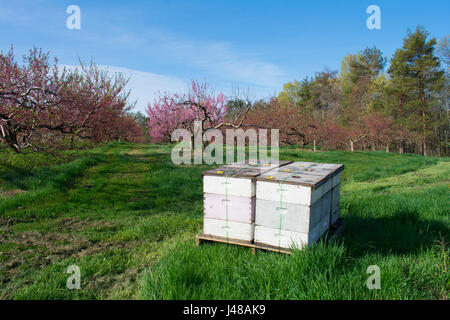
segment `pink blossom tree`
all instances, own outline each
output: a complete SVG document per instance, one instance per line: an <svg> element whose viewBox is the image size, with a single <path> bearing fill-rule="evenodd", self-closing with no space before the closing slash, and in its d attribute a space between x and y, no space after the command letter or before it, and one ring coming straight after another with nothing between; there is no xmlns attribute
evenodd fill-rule
<svg viewBox="0 0 450 320"><path fill-rule="evenodd" d="M72 144L74 139L88 139L96 141L108 141L120 139L131 139L130 135L138 132L137 128L130 129L131 122L127 114L130 109L128 105L129 92L126 91L127 80L120 75L110 76L107 72L100 70L93 62L88 66L81 64L81 70L70 71L66 69L58 70L57 61L52 64L48 55L35 47L25 56L22 65L16 60L12 46L8 53L0 52L0 143L5 144L15 151L19 153L28 148L35 150L47 150L51 147L60 148L66 137L71 137ZM124 134L126 128L132 130Z"/></svg>
<svg viewBox="0 0 450 320"><path fill-rule="evenodd" d="M160 94L153 104L148 105L147 113L149 117L148 124L150 137L156 142L170 142L172 132L176 129L184 128L190 132L192 138L194 134L194 121L199 121L201 124L202 136L205 131L210 128L219 128L225 125L231 125L233 124L224 122L227 109L227 101L223 93L216 93L208 87L207 83L200 83L197 81L192 81L189 92L184 94L167 94L169 93Z"/></svg>

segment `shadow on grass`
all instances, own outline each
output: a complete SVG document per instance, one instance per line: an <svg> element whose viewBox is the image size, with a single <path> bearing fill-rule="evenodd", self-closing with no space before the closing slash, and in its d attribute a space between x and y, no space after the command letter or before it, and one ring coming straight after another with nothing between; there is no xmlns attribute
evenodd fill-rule
<svg viewBox="0 0 450 320"><path fill-rule="evenodd" d="M439 221L424 219L420 217L418 212L414 211L405 210L389 217L364 218L351 216L346 218L346 229L343 237L345 240L345 245L352 256L363 256L369 253L378 253L384 255L396 254L399 255L407 255L414 254L423 249L431 248L436 245L436 241L442 238L449 239L449 225Z"/></svg>
<svg viewBox="0 0 450 320"><path fill-rule="evenodd" d="M32 176L33 174L32 170L22 168L6 163L0 162L0 181L4 182L5 187L13 189L13 188L20 189L24 189L24 185L23 182L24 178Z"/></svg>

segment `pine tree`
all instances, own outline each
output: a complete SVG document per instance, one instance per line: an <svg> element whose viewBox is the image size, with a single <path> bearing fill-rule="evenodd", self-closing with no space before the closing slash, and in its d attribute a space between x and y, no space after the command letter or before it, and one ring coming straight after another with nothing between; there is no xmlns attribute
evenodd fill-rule
<svg viewBox="0 0 450 320"><path fill-rule="evenodd" d="M391 83L390 92L396 97L392 112L399 118L402 124L408 127L408 129L420 135L423 155L427 156L428 152L427 147L427 137L432 133L433 123L435 119L433 112L435 106L437 95L443 85L443 72L440 68L440 63L438 58L435 53L436 38L429 39L429 33L422 27L420 26L413 32L408 31L407 37L403 41L403 46L394 53L388 73L391 75Z"/></svg>

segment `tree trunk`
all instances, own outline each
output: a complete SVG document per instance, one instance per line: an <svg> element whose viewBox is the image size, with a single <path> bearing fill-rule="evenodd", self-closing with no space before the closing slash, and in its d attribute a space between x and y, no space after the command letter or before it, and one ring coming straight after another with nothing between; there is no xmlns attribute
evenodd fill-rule
<svg viewBox="0 0 450 320"><path fill-rule="evenodd" d="M427 153L426 134L426 124L427 126L426 120L425 105L426 107L425 98L423 94L421 98L422 104L422 124L423 128L421 129L423 130L422 137L423 140L422 143L423 156L427 157Z"/></svg>
<svg viewBox="0 0 450 320"><path fill-rule="evenodd" d="M74 135L71 136L70 145L70 149L73 150L74 148Z"/></svg>
<svg viewBox="0 0 450 320"><path fill-rule="evenodd" d="M352 140L350 140L350 148L351 152L354 152L354 144Z"/></svg>
<svg viewBox="0 0 450 320"><path fill-rule="evenodd" d="M13 149L16 153L21 153L21 151L17 138L17 133L14 131L7 129L9 128L2 125L0 127L0 133L3 139L9 147Z"/></svg>

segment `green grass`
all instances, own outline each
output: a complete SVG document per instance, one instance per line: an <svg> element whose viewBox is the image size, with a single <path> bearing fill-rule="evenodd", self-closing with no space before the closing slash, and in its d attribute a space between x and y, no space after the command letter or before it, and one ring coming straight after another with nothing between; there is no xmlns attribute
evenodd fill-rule
<svg viewBox="0 0 450 320"><path fill-rule="evenodd" d="M381 152L308 152L294 147L282 148L279 156L283 159L345 164L341 192L341 214L346 220L346 232L338 241L319 244L290 256L260 251L253 256L248 248L219 244L194 245L195 235L201 231L203 200L201 173L211 166L175 166L170 161L171 146L124 144L114 143L88 150L60 152L56 157L40 154L16 155L0 149L0 297L4 299L303 299L447 299L450 286L448 271L448 245L450 218L450 163L448 158L425 158L414 155L400 155ZM66 289L67 266L77 264L81 270L81 290ZM379 265L381 272L381 290L368 290L365 284L368 277L366 270L369 265Z"/></svg>

